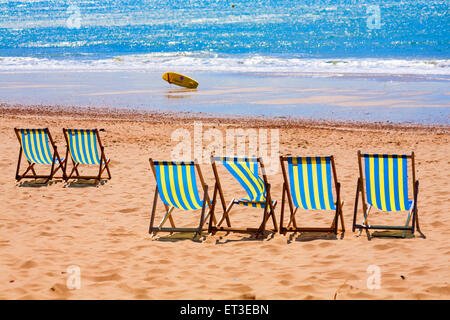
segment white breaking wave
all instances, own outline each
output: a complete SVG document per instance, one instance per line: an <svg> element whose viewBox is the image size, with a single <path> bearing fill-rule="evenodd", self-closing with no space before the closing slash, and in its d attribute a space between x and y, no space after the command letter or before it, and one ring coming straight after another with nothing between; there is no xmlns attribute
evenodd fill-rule
<svg viewBox="0 0 450 320"><path fill-rule="evenodd" d="M204 52L189 53L185 52L175 52L171 53L157 53L121 56L107 59L54 59L27 57L0 57L0 72L23 71L44 71L48 70L61 71L134 71L165 71L169 70L180 71L240 72L289 73L336 74L394 74L441 75L450 75L450 60L446 59L380 59L372 58L338 59L284 58L257 55L240 57L234 56L220 56L214 53Z"/></svg>

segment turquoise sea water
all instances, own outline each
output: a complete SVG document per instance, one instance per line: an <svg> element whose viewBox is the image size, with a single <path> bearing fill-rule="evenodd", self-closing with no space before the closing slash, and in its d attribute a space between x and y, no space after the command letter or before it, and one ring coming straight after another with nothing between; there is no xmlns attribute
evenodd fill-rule
<svg viewBox="0 0 450 320"><path fill-rule="evenodd" d="M346 72L436 74L450 74L450 21L448 0L360 0L247 0L241 1L215 0L149 0L139 1L127 0L103 1L81 0L65 1L59 0L0 1L0 70L71 69L140 69L157 70L176 66L184 70L275 72Z"/></svg>

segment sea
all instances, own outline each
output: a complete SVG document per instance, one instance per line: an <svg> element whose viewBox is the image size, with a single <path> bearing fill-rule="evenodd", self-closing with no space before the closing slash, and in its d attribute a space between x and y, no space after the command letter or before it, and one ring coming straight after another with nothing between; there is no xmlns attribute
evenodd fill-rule
<svg viewBox="0 0 450 320"><path fill-rule="evenodd" d="M423 115L412 117L374 115L371 119L375 121L400 121L449 123L450 41L449 0L243 0L239 1L217 0L108 0L104 1L82 0L64 1L60 0L0 1L0 102L78 104L97 104L92 100L75 99L91 92L80 91L79 86L71 91L74 95L70 101L46 91L28 91L22 86L44 82L50 77L58 84L67 81L67 74L79 84L99 86L95 92L115 92L124 85L124 77L129 80L125 86L128 91L135 91L135 96L101 100L101 104L152 109L171 109L187 111L226 111L231 114L242 112L252 114L251 104L261 106L266 101L271 101L265 110L258 108L258 114L267 115L277 114L325 118L330 117L353 118L351 110L342 111L342 106L327 105L323 112L304 112L305 105L323 107L325 103L310 103L304 97L293 94L294 89L329 89L334 92L346 89L375 90L393 86L397 93L415 91L424 93L421 100L402 99L402 111L409 103L427 114L427 120L422 121ZM228 93L214 96L215 104L210 106L199 96L197 101L194 94L188 93L189 99L170 99L167 92L146 104L139 96L144 90L175 90L161 79L161 73L173 70L201 80L197 91L222 88L266 88L273 93L265 95L264 90L259 90L260 101L241 93L242 100L233 102ZM114 76L117 82L111 87L101 86L102 81L114 84ZM286 101L287 109L280 107L279 100ZM363 103L363 108L381 107ZM290 91L285 96L280 90ZM336 112L328 112L329 107Z"/></svg>

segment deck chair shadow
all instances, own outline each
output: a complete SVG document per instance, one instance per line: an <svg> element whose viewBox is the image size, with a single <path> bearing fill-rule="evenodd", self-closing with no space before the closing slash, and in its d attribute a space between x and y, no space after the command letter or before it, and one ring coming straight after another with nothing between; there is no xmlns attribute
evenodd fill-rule
<svg viewBox="0 0 450 320"><path fill-rule="evenodd" d="M110 159L106 158L103 145L102 145L99 134L99 130L95 129L62 129L66 140L66 159L68 159L70 152L70 157L72 160L72 169L69 174L66 175L66 182L70 179L94 179L96 183L100 182L103 179L111 179L111 175L109 167ZM79 165L94 165L98 166L98 175L81 175L79 171ZM106 169L107 177L101 177ZM65 166L65 172L67 173L67 160Z"/></svg>
<svg viewBox="0 0 450 320"><path fill-rule="evenodd" d="M420 231L417 206L417 200L419 183L416 179L415 172L414 152L410 155L382 154L374 154L362 153L358 151L359 176L357 183L353 222L353 232L359 228L358 236L364 228L367 232L369 229L386 230L397 230L404 231L401 236L404 238L408 230L413 234L416 229ZM406 220L405 224L401 226L383 225L373 225L369 224L368 217L372 208L385 212L407 212ZM410 160L412 177L413 200L410 200L408 194L408 186L409 182L408 175L408 160ZM360 193L362 200L362 206L364 214L362 224L357 224L358 202ZM411 217L412 221L410 226Z"/></svg>
<svg viewBox="0 0 450 320"><path fill-rule="evenodd" d="M342 233L345 229L343 214L342 210L343 204L340 193L340 184L337 180L335 162L333 156L304 157L292 157L280 156L283 177L282 204L280 218L280 233L285 234L288 232L337 233L340 219ZM334 213L332 222L330 227L311 227L299 226L295 216L299 208L309 211L314 210L333 211ZM290 215L288 223L284 228L284 212L287 197ZM334 201L333 186L335 191L336 201Z"/></svg>
<svg viewBox="0 0 450 320"><path fill-rule="evenodd" d="M278 228L274 212L278 201L271 199L270 186L268 182L263 163L261 158L253 157L218 157L212 156L211 161L214 175L216 181L213 196L213 212L211 216L210 228L210 232L224 231L245 232L250 232L255 233L257 238L261 233L263 236L266 229L266 224L270 217L272 217L273 231L277 232ZM236 228L231 225L230 211L234 205L236 205L262 209L263 213L261 223L258 227ZM246 191L248 198L244 199L233 199L227 204L225 199L216 164L217 162L221 163ZM217 199L218 195L222 206L223 214L217 224L212 221L215 217L215 211ZM259 174L259 168L261 169L262 179ZM225 221L227 226L221 226Z"/></svg>
<svg viewBox="0 0 450 320"><path fill-rule="evenodd" d="M20 148L16 174L16 180L19 181L29 178L35 179L44 179L44 185L54 178L66 178L64 165L65 161L59 155L56 144L52 138L48 128L36 129L21 129L15 128L14 130L20 144ZM49 174L37 174L35 167L37 165L51 166ZM20 175L20 170L22 158L24 154L28 165L24 172ZM61 169L62 173L62 177L55 177L56 172Z"/></svg>
<svg viewBox="0 0 450 320"><path fill-rule="evenodd" d="M204 181L199 165L196 161L156 161L150 158L149 160L152 171L156 181L156 186L150 221L149 232L153 237L159 232L193 232L195 237L196 235L201 236L203 227L211 212L211 202L207 192L208 188ZM178 209L187 212L189 212L202 209L199 219L199 223L197 227L176 227L174 220L172 216L174 209ZM156 212L158 197L162 200L165 210L165 214L158 226L154 228L154 223ZM197 173L200 180L203 196L201 199L197 186ZM172 227L163 227L168 220ZM208 211L205 216L206 209L208 206Z"/></svg>

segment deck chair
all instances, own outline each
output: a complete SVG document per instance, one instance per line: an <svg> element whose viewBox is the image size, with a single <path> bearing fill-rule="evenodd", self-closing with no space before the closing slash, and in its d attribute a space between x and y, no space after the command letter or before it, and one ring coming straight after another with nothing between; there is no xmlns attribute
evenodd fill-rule
<svg viewBox="0 0 450 320"><path fill-rule="evenodd" d="M266 223L271 216L275 233L278 229L274 212L277 202L271 199L270 188L261 158L251 157L218 157L212 156L211 161L214 175L216 180L213 197L213 212L215 208L217 200L217 193L219 196L223 211L222 217L217 224L212 223L215 216L214 211L211 216L210 227L210 232L223 231L246 232L256 232L256 236L265 232ZM263 209L262 221L258 228L235 228L231 226L230 211L235 204L237 205ZM244 199L232 199L227 206L225 199L221 183L218 174L216 162L221 163L228 171L235 178L248 194L248 198ZM225 220L227 226L223 228L222 224ZM262 179L258 171L261 167Z"/></svg>
<svg viewBox="0 0 450 320"><path fill-rule="evenodd" d="M339 217L341 223L342 231L345 232L344 220L342 210L343 202L341 202L340 189L340 184L337 180L335 164L333 156L310 157L291 157L281 156L280 159L284 181L283 185L280 221L280 233L285 234L289 231L296 232L325 232L337 234L338 230ZM313 210L334 211L333 220L330 227L307 227L299 226L295 218L296 213L299 208L306 210ZM283 227L286 196L288 200L290 215L287 227ZM333 190L334 185L336 197L336 202L334 201Z"/></svg>
<svg viewBox="0 0 450 320"><path fill-rule="evenodd" d="M19 181L25 178L31 178L36 179L41 178L46 179L44 183L48 183L54 176L56 172L60 169L62 170L62 178L65 178L64 161L59 155L57 148L52 138L48 128L38 129L22 129L14 128L15 132L20 144L20 148L17 168L16 173L16 180ZM51 165L49 174L43 175L38 175L35 169L35 165ZM27 160L28 166L26 170L21 174L19 173L22 159L22 154L24 154ZM32 174L29 174L30 170Z"/></svg>
<svg viewBox="0 0 450 320"><path fill-rule="evenodd" d="M194 232L200 235L211 211L211 202L207 191L208 187L205 183L199 166L196 161L183 162L167 161L156 161L150 158L149 160L152 171L156 180L156 186L151 216L150 220L149 233L155 236L157 232ZM198 227L190 228L176 228L172 214L174 209L178 209L186 212L201 209ZM158 227L153 227L156 212L156 208L158 197L162 200L166 212ZM203 192L203 196L201 199L197 188L196 175L196 170L200 180ZM163 227L167 220L169 220L171 227ZM208 212L205 218L206 207L208 207Z"/></svg>
<svg viewBox="0 0 450 320"><path fill-rule="evenodd" d="M404 230L402 237L405 237L405 233L409 230L413 235L416 227L420 231L417 208L417 200L419 183L415 178L415 173L414 152L410 155L382 154L363 154L358 150L358 160L360 177L358 179L354 210L353 231L358 227L360 235L362 229L397 230ZM370 225L368 221L368 216L372 208L386 212L407 212L405 225L401 226L375 225ZM412 182L413 192L413 200L409 200L408 193L408 159L411 159ZM362 224L357 224L357 215L359 194L361 194L364 215ZM409 226L409 224L412 216L412 222Z"/></svg>
<svg viewBox="0 0 450 320"><path fill-rule="evenodd" d="M95 179L96 183L102 179L102 175L105 170L107 171L107 179L111 179L111 176L109 166L110 160L106 158L103 146L100 139L99 132L97 129L63 129L63 130L67 145L66 150L66 159L68 159L70 153L73 167L70 173L66 177L66 181L70 179ZM94 176L80 175L78 168L80 164L83 165L96 165L99 167L98 174ZM67 169L67 160L64 168Z"/></svg>

